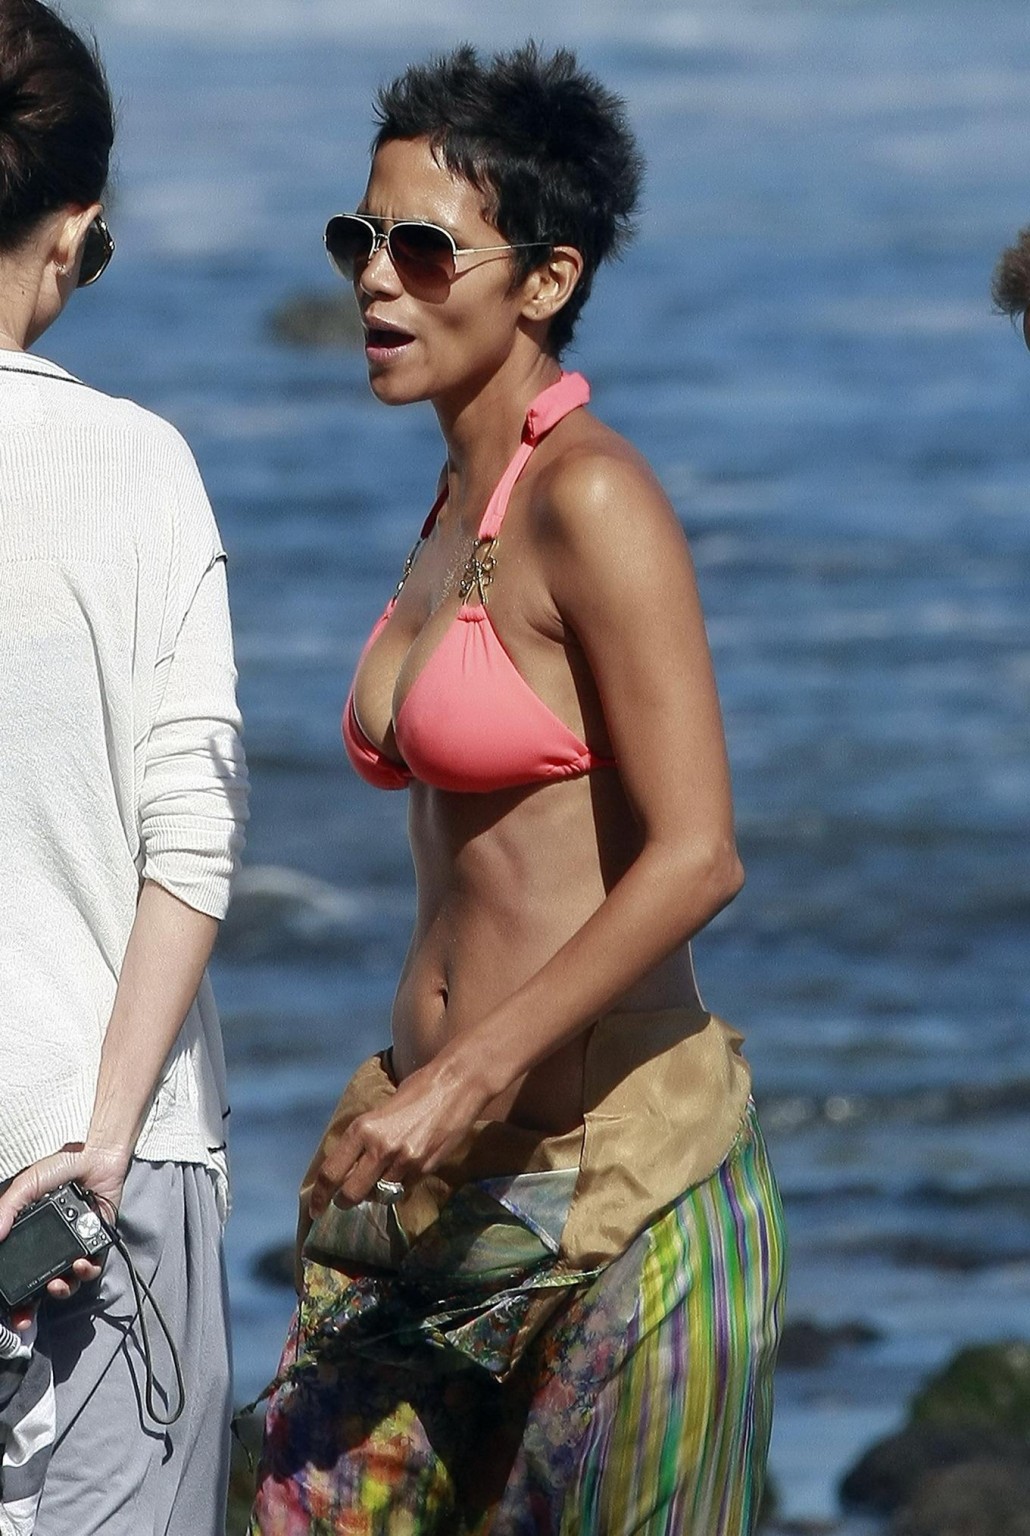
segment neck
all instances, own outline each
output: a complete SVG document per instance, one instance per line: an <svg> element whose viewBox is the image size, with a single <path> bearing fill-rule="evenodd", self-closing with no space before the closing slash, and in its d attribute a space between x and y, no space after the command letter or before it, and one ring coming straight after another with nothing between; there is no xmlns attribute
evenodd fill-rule
<svg viewBox="0 0 1030 1536"><path fill-rule="evenodd" d="M0 319L0 350L21 352L26 350L27 342L27 334L24 328L11 321L6 316Z"/></svg>
<svg viewBox="0 0 1030 1536"><path fill-rule="evenodd" d="M480 479L496 480L518 445L529 406L540 392L557 381L561 373L560 364L551 356L538 352L531 360L511 358L486 380L470 386L463 396L434 402L448 454L448 476L452 486L476 484Z"/></svg>
<svg viewBox="0 0 1030 1536"><path fill-rule="evenodd" d="M45 322L40 324L41 298L46 262L36 244L30 242L26 247L0 256L0 349L11 351L25 351L46 327Z"/></svg>

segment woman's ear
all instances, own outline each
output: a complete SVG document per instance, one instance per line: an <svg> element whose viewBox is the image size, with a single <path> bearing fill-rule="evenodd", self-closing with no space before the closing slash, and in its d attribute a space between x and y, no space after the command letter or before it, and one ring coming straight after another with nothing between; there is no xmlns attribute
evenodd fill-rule
<svg viewBox="0 0 1030 1536"><path fill-rule="evenodd" d="M536 322L547 322L565 305L581 277L584 263L582 255L574 246L559 245L554 247L549 257L529 274L524 285L525 296L522 311L524 318Z"/></svg>
<svg viewBox="0 0 1030 1536"><path fill-rule="evenodd" d="M66 279L71 273L77 277L78 266L83 244L88 230L101 209L101 204L95 203L83 208L69 208L55 223L51 237L48 258L59 281Z"/></svg>

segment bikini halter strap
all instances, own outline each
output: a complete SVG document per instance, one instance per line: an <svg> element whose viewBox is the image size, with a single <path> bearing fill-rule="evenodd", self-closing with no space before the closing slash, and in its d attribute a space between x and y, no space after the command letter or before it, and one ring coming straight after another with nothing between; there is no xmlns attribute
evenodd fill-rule
<svg viewBox="0 0 1030 1536"><path fill-rule="evenodd" d="M506 513L511 494L537 443L572 411L587 404L590 398L590 388L586 379L577 372L563 372L558 380L535 397L528 408L520 445L491 495L479 528L478 542L490 541L497 538Z"/></svg>
<svg viewBox="0 0 1030 1536"><path fill-rule="evenodd" d="M490 497L479 528L477 543L488 542L496 538L504 519L512 491L537 443L573 410L587 404L590 398L590 387L585 377L577 372L563 372L558 380L535 397L528 408L520 444ZM422 527L419 544L429 535L447 498L446 484L439 494ZM406 578L413 557L419 548L417 544L403 573Z"/></svg>

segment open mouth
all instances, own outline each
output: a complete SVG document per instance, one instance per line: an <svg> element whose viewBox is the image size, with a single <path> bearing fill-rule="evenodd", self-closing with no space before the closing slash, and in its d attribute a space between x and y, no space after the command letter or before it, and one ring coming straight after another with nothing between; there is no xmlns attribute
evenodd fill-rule
<svg viewBox="0 0 1030 1536"><path fill-rule="evenodd" d="M366 348L377 351L382 350L397 349L407 345L415 339L413 335L396 328L388 328L369 324L366 328Z"/></svg>

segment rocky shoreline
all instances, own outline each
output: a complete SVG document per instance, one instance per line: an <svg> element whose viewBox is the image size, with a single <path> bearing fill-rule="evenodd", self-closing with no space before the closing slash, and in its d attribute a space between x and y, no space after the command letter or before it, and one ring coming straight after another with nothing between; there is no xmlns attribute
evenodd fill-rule
<svg viewBox="0 0 1030 1536"><path fill-rule="evenodd" d="M870 1446L845 1473L839 1482L840 1522L778 1520L774 1487L770 1490L769 1511L760 1528L764 1536L832 1536L854 1530L853 1517L864 1517L863 1530L889 1536L1030 1536L1030 1340L967 1345L927 1380L911 1401L903 1428ZM809 1369L823 1364L838 1347L861 1347L876 1340L877 1332L862 1323L827 1329L803 1320L785 1328L781 1369Z"/></svg>

